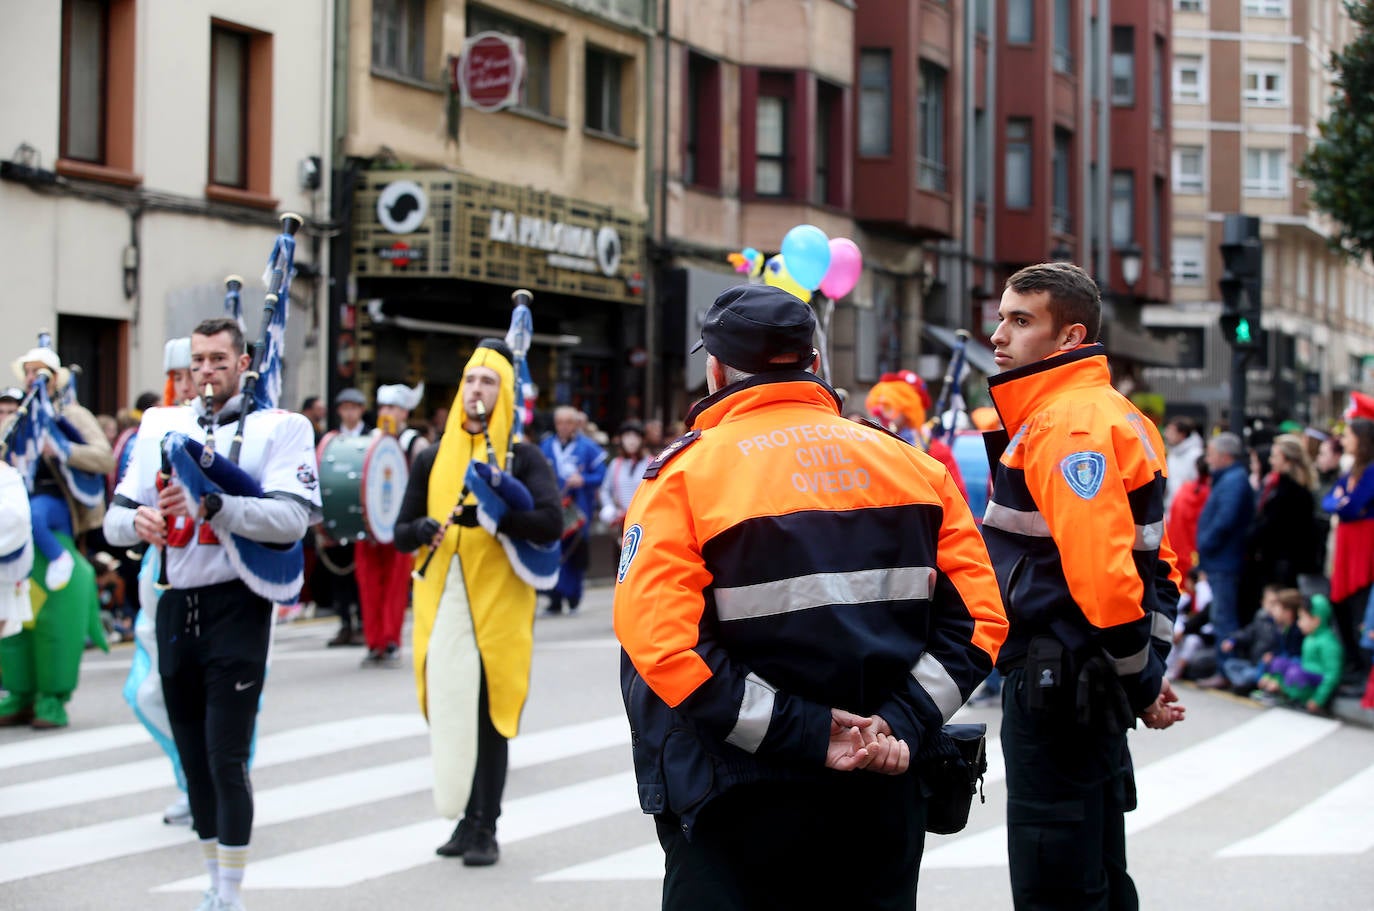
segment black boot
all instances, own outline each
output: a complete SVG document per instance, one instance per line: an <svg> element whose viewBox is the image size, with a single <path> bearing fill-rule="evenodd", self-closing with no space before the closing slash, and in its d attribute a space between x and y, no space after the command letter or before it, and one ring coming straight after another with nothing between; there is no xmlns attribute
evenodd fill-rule
<svg viewBox="0 0 1374 911"><path fill-rule="evenodd" d="M493 865L499 860L499 847L495 838L494 830L485 826L475 828L471 844L466 849L463 855L463 862L465 866L486 866Z"/></svg>
<svg viewBox="0 0 1374 911"><path fill-rule="evenodd" d="M459 821L450 838L446 843L436 848L436 855L451 857L463 856L472 847L476 832L476 827L465 818Z"/></svg>

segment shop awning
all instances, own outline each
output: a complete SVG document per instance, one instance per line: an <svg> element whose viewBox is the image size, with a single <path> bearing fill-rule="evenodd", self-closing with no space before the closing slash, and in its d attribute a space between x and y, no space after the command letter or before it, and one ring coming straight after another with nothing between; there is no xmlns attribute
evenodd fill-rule
<svg viewBox="0 0 1374 911"><path fill-rule="evenodd" d="M427 320L403 316L387 316L382 308L380 300L373 300L368 308L374 325L391 325L417 332L451 334L478 338L487 337L504 338L506 331L496 328ZM564 334L556 335L533 333L530 339L536 343L557 347L576 347L582 343L582 338L576 335Z"/></svg>
<svg viewBox="0 0 1374 911"><path fill-rule="evenodd" d="M978 340L970 339L965 349L966 360L974 369L988 376L992 376L999 372L991 351ZM923 331L928 337L950 349L951 353L964 343L954 330L928 323L923 326Z"/></svg>

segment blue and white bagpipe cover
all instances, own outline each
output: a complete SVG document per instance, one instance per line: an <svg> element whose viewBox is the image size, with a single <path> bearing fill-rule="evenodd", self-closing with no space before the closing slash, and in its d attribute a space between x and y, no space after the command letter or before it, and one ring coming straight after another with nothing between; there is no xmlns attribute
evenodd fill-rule
<svg viewBox="0 0 1374 911"><path fill-rule="evenodd" d="M304 580L304 550L300 540L289 545L270 545L231 533L220 538L231 564L252 592L274 603L292 603L298 595ZM227 458L214 457L206 468L202 462L203 444L179 432L170 432L163 438L162 447L176 476L192 501L197 503L205 494L213 492L231 496L264 498L264 493L258 482Z"/></svg>
<svg viewBox="0 0 1374 911"><path fill-rule="evenodd" d="M477 515L479 524L500 542L515 572L520 579L538 590L551 588L557 581L560 569L561 554L560 541L542 544L515 539L496 530L507 511L526 511L533 508L534 501L527 487L508 472L494 471L490 464L474 461L469 463L464 481L477 500Z"/></svg>
<svg viewBox="0 0 1374 911"><path fill-rule="evenodd" d="M36 381L38 389L27 414L16 429L12 443L13 463L25 478L26 486L31 492L39 463L46 444L51 444L55 456L56 468L73 500L85 508L96 508L104 505L106 493L106 478L102 475L70 467L69 460L73 445L84 445L86 441L81 433L64 417L57 413L49 397L46 378L41 377Z"/></svg>

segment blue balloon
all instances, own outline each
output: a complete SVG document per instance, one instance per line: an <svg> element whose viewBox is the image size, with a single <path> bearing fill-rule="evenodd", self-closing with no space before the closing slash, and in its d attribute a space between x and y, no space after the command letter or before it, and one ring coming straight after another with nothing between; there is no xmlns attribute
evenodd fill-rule
<svg viewBox="0 0 1374 911"><path fill-rule="evenodd" d="M790 229L783 239L781 252L786 262L788 271L796 282L809 290L816 290L828 272L831 256L828 238L824 231L814 225L804 224Z"/></svg>

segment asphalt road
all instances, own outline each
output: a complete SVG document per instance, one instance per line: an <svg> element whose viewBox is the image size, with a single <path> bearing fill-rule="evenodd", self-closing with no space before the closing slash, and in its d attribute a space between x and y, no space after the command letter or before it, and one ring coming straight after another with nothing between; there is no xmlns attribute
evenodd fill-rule
<svg viewBox="0 0 1374 911"><path fill-rule="evenodd" d="M378 908L644 909L658 907L661 858L650 820L638 812L618 685L618 659L610 624L609 589L591 592L580 616L537 620L534 677L521 735L512 744L512 766L499 833L503 858L494 868L472 869L432 854L453 824L436 817L429 792L428 738L417 711L410 668L360 669L360 649L325 649L333 620L281 625L265 699L253 776L258 802L252 856L244 885L250 911L303 911ZM1195 690L1183 691L1189 720L1169 731L1133 733L1142 807L1130 816L1130 861L1145 908L1276 909L1367 909L1374 902L1374 731ZM191 909L205 883L190 830L162 825L159 812L175 795L170 768L119 697L131 650L118 646L110 656L89 653L65 732L0 729L0 909ZM985 797L964 834L930 839L921 875L921 908L1008 908L1001 756L994 744ZM995 733L999 711L965 708L969 720L987 720Z"/></svg>

